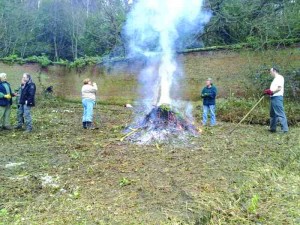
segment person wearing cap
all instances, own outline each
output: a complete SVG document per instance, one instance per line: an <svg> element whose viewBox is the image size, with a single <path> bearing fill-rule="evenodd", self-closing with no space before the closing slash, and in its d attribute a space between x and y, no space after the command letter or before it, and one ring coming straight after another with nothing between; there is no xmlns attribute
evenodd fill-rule
<svg viewBox="0 0 300 225"><path fill-rule="evenodd" d="M274 67L270 69L270 75L274 78L271 84L269 89L264 90L264 94L266 94L270 96L270 129L269 131L273 133L276 132L277 122L279 121L281 125L282 132L284 133L288 132L288 126L287 119L285 114L283 102L284 90L284 78L283 76L279 74L279 70L278 69Z"/></svg>
<svg viewBox="0 0 300 225"><path fill-rule="evenodd" d="M210 126L215 126L216 124L216 119L215 108L216 102L217 88L213 85L211 77L206 80L206 86L202 89L201 96L203 99L203 115L202 124L205 126L207 123L208 111L210 114Z"/></svg>
<svg viewBox="0 0 300 225"><path fill-rule="evenodd" d="M3 130L9 130L11 129L10 124L10 117L12 101L12 97L15 95L12 92L10 85L7 81L7 75L4 73L0 73L0 125Z"/></svg>
<svg viewBox="0 0 300 225"><path fill-rule="evenodd" d="M98 89L97 84L92 82L89 78L88 78L83 81L84 85L82 87L81 91L82 99L83 111L82 124L84 129L93 129L92 120L93 122L93 108L95 104L96 98L96 93Z"/></svg>

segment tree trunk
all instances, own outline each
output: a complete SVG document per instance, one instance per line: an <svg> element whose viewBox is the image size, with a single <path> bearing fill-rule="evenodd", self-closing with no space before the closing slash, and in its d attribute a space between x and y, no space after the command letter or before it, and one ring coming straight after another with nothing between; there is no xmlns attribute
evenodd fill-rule
<svg viewBox="0 0 300 225"><path fill-rule="evenodd" d="M58 61L59 57L58 53L57 44L56 36L55 34L53 38L54 44L55 57L55 61Z"/></svg>

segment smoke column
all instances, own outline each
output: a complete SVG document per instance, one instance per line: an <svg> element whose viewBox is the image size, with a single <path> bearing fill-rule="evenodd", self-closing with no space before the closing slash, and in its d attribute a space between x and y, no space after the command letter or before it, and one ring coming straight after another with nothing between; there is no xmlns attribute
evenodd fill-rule
<svg viewBox="0 0 300 225"><path fill-rule="evenodd" d="M139 0L134 4L132 9L128 16L125 27L125 31L128 41L129 53L129 57L141 59L145 62L145 66L140 75L139 80L142 85L143 96L150 100L150 105L172 104L172 100L170 95L170 91L175 82L176 78L177 65L175 57L177 43L181 38L196 31L200 32L204 24L208 22L210 18L210 13L202 11L203 0Z"/></svg>

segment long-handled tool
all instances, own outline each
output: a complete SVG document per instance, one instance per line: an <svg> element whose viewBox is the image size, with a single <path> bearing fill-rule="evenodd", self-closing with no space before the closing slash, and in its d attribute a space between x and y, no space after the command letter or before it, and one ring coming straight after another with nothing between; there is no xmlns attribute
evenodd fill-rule
<svg viewBox="0 0 300 225"><path fill-rule="evenodd" d="M264 94L259 100L251 109L241 120L237 125L236 123L236 125L228 134L229 136L232 132L233 134L234 129L235 131L236 129L248 116L256 107L263 99L264 98Z"/></svg>
<svg viewBox="0 0 300 225"><path fill-rule="evenodd" d="M133 134L139 130L140 130L140 128L132 129L134 128L129 128L131 131L121 138L120 141L123 142L125 138L126 138Z"/></svg>

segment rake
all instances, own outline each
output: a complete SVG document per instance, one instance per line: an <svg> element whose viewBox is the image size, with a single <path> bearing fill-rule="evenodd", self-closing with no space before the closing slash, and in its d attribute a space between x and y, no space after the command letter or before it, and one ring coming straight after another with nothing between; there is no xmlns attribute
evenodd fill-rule
<svg viewBox="0 0 300 225"><path fill-rule="evenodd" d="M233 131L237 129L238 127L248 116L256 107L262 100L263 100L264 96L263 94L262 96L259 100L250 110L240 121L228 134L229 135L230 135L234 132Z"/></svg>

